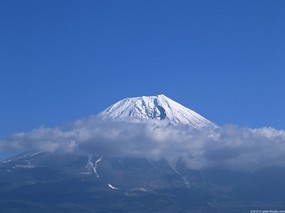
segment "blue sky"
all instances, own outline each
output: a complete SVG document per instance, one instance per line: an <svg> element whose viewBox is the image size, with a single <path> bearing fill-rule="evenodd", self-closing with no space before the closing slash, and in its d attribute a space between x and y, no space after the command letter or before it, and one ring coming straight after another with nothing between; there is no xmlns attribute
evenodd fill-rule
<svg viewBox="0 0 285 213"><path fill-rule="evenodd" d="M114 1L71 1L4 0L0 2L0 96L1 100L0 121L0 137L2 138L16 132L27 131L42 125L49 127L59 126L79 118L98 113L111 104L123 98L135 96L163 94L196 111L217 124L235 124L240 126L253 127L270 126L279 129L285 129L284 116L285 103L284 99L285 83L285 1L280 0L270 1L255 0L249 1L168 1L164 0L150 1Z"/></svg>

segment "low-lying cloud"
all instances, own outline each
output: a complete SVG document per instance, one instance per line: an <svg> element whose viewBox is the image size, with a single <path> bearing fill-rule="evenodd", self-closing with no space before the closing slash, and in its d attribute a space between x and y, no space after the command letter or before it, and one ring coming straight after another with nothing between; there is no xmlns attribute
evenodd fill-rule
<svg viewBox="0 0 285 213"><path fill-rule="evenodd" d="M156 123L133 123L101 121L91 117L92 118L79 120L64 128L50 128L40 127L29 132L17 133L6 139L0 141L0 148L2 151L21 150L32 150L54 152L89 154L99 154L114 156L143 157L155 160L165 159L171 162L179 158L184 160L189 168L198 169L215 167L246 171L253 171L262 168L272 166L285 166L285 131L271 128L249 129L251 128L240 128L236 126L225 126L212 129L196 129L168 126L166 123L161 126Z"/></svg>

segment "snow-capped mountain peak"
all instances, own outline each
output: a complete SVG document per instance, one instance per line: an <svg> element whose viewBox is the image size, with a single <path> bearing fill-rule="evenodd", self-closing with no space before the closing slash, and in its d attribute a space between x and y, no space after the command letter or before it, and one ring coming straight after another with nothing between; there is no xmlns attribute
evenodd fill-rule
<svg viewBox="0 0 285 213"><path fill-rule="evenodd" d="M96 116L104 120L115 120L131 122L142 122L150 120L163 120L173 125L188 125L195 128L198 128L215 125L208 120L192 110L185 107L162 94L163 95L151 96L144 96L140 97L126 98L112 105Z"/></svg>

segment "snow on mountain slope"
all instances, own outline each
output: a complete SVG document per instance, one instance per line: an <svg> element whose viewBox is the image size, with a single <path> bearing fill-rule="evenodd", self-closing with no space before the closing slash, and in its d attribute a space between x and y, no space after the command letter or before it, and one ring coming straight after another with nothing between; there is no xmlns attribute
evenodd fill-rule
<svg viewBox="0 0 285 213"><path fill-rule="evenodd" d="M159 95L155 96L146 96L130 98L127 98L117 102L100 113L96 116L104 120L117 120L129 122L143 122L149 120L163 120L168 122L173 125L188 125L195 128L199 128L203 127L214 126L211 122L197 113L185 107L169 98L164 95Z"/></svg>

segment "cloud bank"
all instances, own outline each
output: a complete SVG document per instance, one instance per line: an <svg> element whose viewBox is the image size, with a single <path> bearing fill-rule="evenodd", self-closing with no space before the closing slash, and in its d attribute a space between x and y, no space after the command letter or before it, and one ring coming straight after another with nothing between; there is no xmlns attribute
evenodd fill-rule
<svg viewBox="0 0 285 213"><path fill-rule="evenodd" d="M216 167L244 171L254 171L261 168L273 166L285 166L285 131L271 128L249 129L251 128L240 128L236 126L225 126L212 129L195 129L169 126L165 123L131 123L102 121L92 118L79 120L64 128L49 128L41 127L28 132L17 133L6 139L0 141L0 148L2 151L21 150L32 150L54 152L89 154L99 154L123 157L142 157L155 160L164 159L171 162L178 158L184 160L189 168L200 169Z"/></svg>

